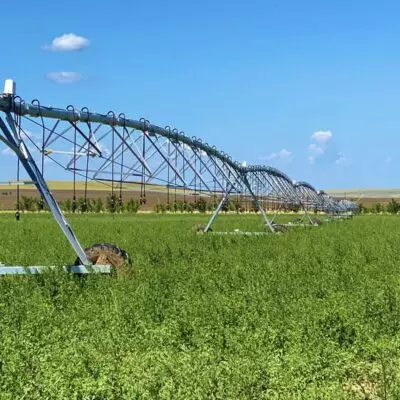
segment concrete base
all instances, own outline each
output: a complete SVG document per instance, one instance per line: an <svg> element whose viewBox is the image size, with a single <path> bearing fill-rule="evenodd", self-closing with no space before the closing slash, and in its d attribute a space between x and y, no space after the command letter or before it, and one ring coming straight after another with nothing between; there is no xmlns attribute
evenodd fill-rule
<svg viewBox="0 0 400 400"><path fill-rule="evenodd" d="M0 275L25 275L38 274L42 273L47 270L52 270L56 269L61 268L65 271L75 274L88 274L92 273L109 274L111 273L111 267L108 265L100 265L86 266L82 265L74 266L72 265L60 267L50 266L26 266L28 267L20 266L12 266L0 265Z"/></svg>

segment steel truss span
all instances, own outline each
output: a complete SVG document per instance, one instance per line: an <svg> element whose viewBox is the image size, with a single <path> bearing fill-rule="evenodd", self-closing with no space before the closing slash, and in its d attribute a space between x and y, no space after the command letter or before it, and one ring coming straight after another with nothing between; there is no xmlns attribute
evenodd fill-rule
<svg viewBox="0 0 400 400"><path fill-rule="evenodd" d="M55 165L73 174L73 180L95 181L102 182L118 197L140 184L141 201L145 201L146 185L160 185L173 191L188 191L196 196L218 198L219 204L204 230L208 231L229 196L235 195L242 199L250 199L259 208L269 231L275 232L274 217L269 218L264 211L265 204L273 204L275 209L283 206L290 208L303 208L306 222L313 223L306 211L317 210L332 215L342 215L355 209L355 204L348 201L336 202L325 193L304 182L295 182L278 169L262 165L244 166L222 151L195 137L189 137L182 132L168 126L162 127L152 124L146 119L135 120L127 118L123 113L117 115L111 111L106 114L91 112L86 108L77 111L72 105L64 109L43 106L36 100L28 103L10 92L0 95L0 140L14 152L32 181L37 187L83 264L89 263L78 241L58 207L47 186L44 176L48 164Z"/></svg>

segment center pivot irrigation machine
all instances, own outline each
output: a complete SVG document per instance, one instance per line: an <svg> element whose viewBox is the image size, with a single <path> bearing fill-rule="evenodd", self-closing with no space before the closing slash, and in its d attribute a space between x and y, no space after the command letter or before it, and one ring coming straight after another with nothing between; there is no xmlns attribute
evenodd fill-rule
<svg viewBox="0 0 400 400"><path fill-rule="evenodd" d="M135 185L140 185L140 203L146 202L146 185L158 185L174 194L189 191L194 195L214 200L215 209L208 223L199 230L204 233L209 232L216 218L230 197L234 196L241 201L251 201L254 207L260 211L266 231L251 234L274 233L282 228L283 224L276 224L277 211L273 217L267 216L266 208L302 209L304 213L298 224L315 224L308 211L321 211L333 218L346 217L357 207L354 203L347 201L336 202L324 192L319 192L307 182L294 182L285 174L274 168L260 165L246 166L234 161L229 155L195 137L190 137L167 126L163 128L149 123L146 119L134 120L126 118L125 114L116 115L112 110L106 114L92 113L86 108L77 111L72 105L62 109L41 106L38 100L27 103L15 94L15 83L11 80L6 80L4 92L0 97L0 139L17 157L17 193L21 184L34 184L77 255L77 265L63 267L69 271L78 273L99 272L105 273L110 272L110 266L117 266L129 259L127 253L115 246L105 244L93 246L84 250L60 209L45 180L45 165L55 165L73 174L73 210L76 202L76 186L77 178L84 181L86 202L88 180L101 182L110 188L113 200L122 202L122 196ZM26 267L4 267L0 267L0 274L26 273ZM26 182L21 179L20 164L29 178ZM33 273L40 272L42 267L27 267ZM15 216L19 217L19 208Z"/></svg>

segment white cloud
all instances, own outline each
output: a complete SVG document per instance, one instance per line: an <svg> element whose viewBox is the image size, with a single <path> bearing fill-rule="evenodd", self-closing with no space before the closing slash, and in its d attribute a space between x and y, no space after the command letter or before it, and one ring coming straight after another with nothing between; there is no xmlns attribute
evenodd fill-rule
<svg viewBox="0 0 400 400"><path fill-rule="evenodd" d="M385 160L385 162L386 164L390 164L392 161L392 157L388 156Z"/></svg>
<svg viewBox="0 0 400 400"><path fill-rule="evenodd" d="M1 154L7 156L12 156L16 157L16 155L14 151L11 148L7 147L6 147L1 150ZM28 149L31 154L36 152L38 150L35 147L27 146Z"/></svg>
<svg viewBox="0 0 400 400"><path fill-rule="evenodd" d="M318 155L320 155L324 154L324 148L323 150L320 146L319 148L316 144L310 144L308 148L309 151Z"/></svg>
<svg viewBox="0 0 400 400"><path fill-rule="evenodd" d="M332 138L333 134L330 130L320 130L315 132L311 135L311 139L318 143L312 143L308 145L308 150L309 154L308 161L313 165L317 159L325 155L328 149L328 141Z"/></svg>
<svg viewBox="0 0 400 400"><path fill-rule="evenodd" d="M109 157L111 154L110 148L109 150L105 145L101 144L103 143L98 143L98 147L99 149L102 153L103 157L106 156L104 157ZM72 150L73 152L73 147Z"/></svg>
<svg viewBox="0 0 400 400"><path fill-rule="evenodd" d="M312 164L314 164L316 160L316 158L321 156L324 155L325 151L322 147L317 146L317 145L313 143L309 145L308 148L309 153L311 153L308 158L308 161Z"/></svg>
<svg viewBox="0 0 400 400"><path fill-rule="evenodd" d="M347 159L344 155L343 153L338 153L338 157L335 162L336 164L340 164L346 161L347 161Z"/></svg>
<svg viewBox="0 0 400 400"><path fill-rule="evenodd" d="M47 79L48 79L58 84L70 84L79 81L82 77L82 75L76 72L50 72L46 74Z"/></svg>
<svg viewBox="0 0 400 400"><path fill-rule="evenodd" d="M269 156L263 157L260 158L267 160L282 159L288 159L292 154L293 153L285 149L283 149L276 153L271 153Z"/></svg>
<svg viewBox="0 0 400 400"><path fill-rule="evenodd" d="M324 143L328 141L333 137L332 132L328 130L326 131L319 130L319 131L314 132L311 137L311 138L320 143Z"/></svg>
<svg viewBox="0 0 400 400"><path fill-rule="evenodd" d="M30 138L34 138L35 136L35 134L30 131L26 129L21 129L21 136L24 136Z"/></svg>
<svg viewBox="0 0 400 400"><path fill-rule="evenodd" d="M64 34L60 36L53 39L51 45L47 45L43 48L50 50L55 51L77 51L82 50L90 45L90 41L86 38L81 36L75 35L73 32L68 34Z"/></svg>
<svg viewBox="0 0 400 400"><path fill-rule="evenodd" d="M8 147L4 148L1 152L2 155L11 156L15 156L15 152Z"/></svg>
<svg viewBox="0 0 400 400"><path fill-rule="evenodd" d="M247 166L247 162L245 161L242 162L242 167L246 167Z"/></svg>

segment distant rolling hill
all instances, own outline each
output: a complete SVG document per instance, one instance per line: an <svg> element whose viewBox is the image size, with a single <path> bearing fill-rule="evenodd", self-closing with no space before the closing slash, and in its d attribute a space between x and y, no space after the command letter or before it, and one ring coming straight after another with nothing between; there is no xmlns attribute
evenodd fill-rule
<svg viewBox="0 0 400 400"><path fill-rule="evenodd" d="M385 198L389 199L394 198L400 198L400 189L340 189L333 189L331 190L325 190L329 195L334 197L357 198L375 198L380 199Z"/></svg>
<svg viewBox="0 0 400 400"><path fill-rule="evenodd" d="M392 198L396 199L400 199L400 189L336 189L325 190L325 192L336 199L347 199L361 203L366 206L368 206L379 203L388 203Z"/></svg>
<svg viewBox="0 0 400 400"><path fill-rule="evenodd" d="M353 200L366 205L380 202L384 203L388 202L392 198L400 199L400 189L329 189L324 191L336 199L345 199ZM52 191L61 192L72 192L73 188L73 184L72 181L48 181L47 183ZM88 181L88 185L87 189L92 193L98 191L105 192L109 191L111 185L109 182L105 184L100 182ZM146 185L147 191L155 193L165 193L168 189L164 186L158 185ZM4 183L0 184L0 191L16 191L16 185L10 182L10 184ZM137 192L140 188L140 183L134 184L124 185L126 191ZM27 190L31 191L36 190L34 185L28 184L19 186L22 191ZM76 181L76 190L82 192L85 187L85 183L82 181ZM177 193L182 192L181 188L176 190ZM115 188L118 188L118 182L115 182Z"/></svg>

